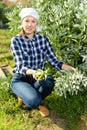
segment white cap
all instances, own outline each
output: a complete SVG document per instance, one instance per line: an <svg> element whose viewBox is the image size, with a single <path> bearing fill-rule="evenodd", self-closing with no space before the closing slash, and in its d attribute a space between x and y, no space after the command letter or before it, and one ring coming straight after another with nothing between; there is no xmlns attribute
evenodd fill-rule
<svg viewBox="0 0 87 130"><path fill-rule="evenodd" d="M37 11L33 8L23 8L19 14L19 18L20 16L22 21L23 19L23 18L27 16L31 16L37 19L38 21L39 19L39 15Z"/></svg>

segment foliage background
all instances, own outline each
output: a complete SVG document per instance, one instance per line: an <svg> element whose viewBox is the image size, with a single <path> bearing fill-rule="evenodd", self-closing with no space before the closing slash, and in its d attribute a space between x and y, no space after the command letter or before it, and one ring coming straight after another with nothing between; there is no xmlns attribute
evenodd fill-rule
<svg viewBox="0 0 87 130"><path fill-rule="evenodd" d="M4 3L0 2L0 21L2 21L2 25L0 25L0 28L4 27L2 28L4 28L8 27L6 23L8 22L8 20L5 15L6 11L7 11L7 7Z"/></svg>
<svg viewBox="0 0 87 130"><path fill-rule="evenodd" d="M75 0L77 1L69 0L57 0L59 1L53 0L48 0L50 1L42 0L33 0L32 3L32 7L34 7L38 10L40 15L40 19L39 23L42 29L41 33L48 36L49 39L51 43L58 58L71 65L74 66L79 69L84 76L87 83L87 1L85 0ZM58 96L54 91L45 101L46 105L52 110L59 112L62 117L66 119L67 125L67 130L71 130L76 129L77 121L78 120L82 120L82 119L87 111L87 107L86 103L87 99L87 85L83 91L79 91L77 95L73 95L73 96L68 93L66 100L63 95L62 97ZM9 22L8 24L11 32L11 34L15 35L21 30L17 30L21 24L21 22L18 16L19 12L22 7L27 7L27 5L19 5L19 4L13 8L12 7L12 11L8 11L6 14L7 18L8 18ZM47 68L49 65L49 72L56 77L61 75L58 73L47 63ZM66 82L66 77L64 82L63 80L62 86L63 88ZM69 78L67 81L67 86L68 84ZM60 83L61 81L61 77L59 82Z"/></svg>
<svg viewBox="0 0 87 130"><path fill-rule="evenodd" d="M87 72L86 65L87 67L87 34L86 36L87 30L87 1L85 0L75 0L77 1L69 0L64 0L66 1L61 0L57 1L53 0L45 1L47 0L39 0L35 1L35 0L32 2L32 6L36 8L39 12L40 16L40 23L39 23L42 29L42 33L47 35L49 38L54 47L54 49L58 58L73 66L78 67L80 67L81 70ZM11 22L9 24L12 31L12 32L16 34L18 31L17 29L20 24L21 24L18 15L19 10L21 9L23 5L19 5L14 8L13 12L7 14L8 18ZM15 20L14 18L15 16Z"/></svg>

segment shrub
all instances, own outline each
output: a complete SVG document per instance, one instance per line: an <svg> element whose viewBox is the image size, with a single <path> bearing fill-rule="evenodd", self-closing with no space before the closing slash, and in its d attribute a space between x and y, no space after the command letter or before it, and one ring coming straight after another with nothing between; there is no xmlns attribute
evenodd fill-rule
<svg viewBox="0 0 87 130"><path fill-rule="evenodd" d="M64 96L65 98L70 95L77 95L80 90L81 92L85 90L86 88L87 90L87 77L84 76L84 75L77 71L76 72L72 72L67 70L68 71L62 71L62 73L60 77L55 78L55 92L60 96Z"/></svg>
<svg viewBox="0 0 87 130"><path fill-rule="evenodd" d="M70 64L77 67L81 64L80 69L83 69L81 68L82 64L85 72L87 69L87 61L86 62L87 56L86 58L87 52L87 44L86 46L87 37L86 32L87 34L87 27L86 29L87 23L87 1L85 0L75 0L77 1L69 0L62 0L58 1L52 0L47 1L45 0L37 0L37 2L35 5L37 9L38 9L40 13L41 19L40 23L42 28L42 32L46 34L49 38L51 42L54 46L55 51L57 55L60 59L62 59L69 64Z"/></svg>
<svg viewBox="0 0 87 130"><path fill-rule="evenodd" d="M0 28L7 28L6 22L7 24L8 20L5 15L7 6L3 3L1 1L0 4L0 21L2 21L2 25L1 23Z"/></svg>
<svg viewBox="0 0 87 130"><path fill-rule="evenodd" d="M9 21L8 26L9 24L10 32L14 35L16 35L19 31L18 27L21 25L21 22L18 15L19 13L19 12L23 6L19 4L16 4L18 5L13 7L13 11L7 12L6 15Z"/></svg>

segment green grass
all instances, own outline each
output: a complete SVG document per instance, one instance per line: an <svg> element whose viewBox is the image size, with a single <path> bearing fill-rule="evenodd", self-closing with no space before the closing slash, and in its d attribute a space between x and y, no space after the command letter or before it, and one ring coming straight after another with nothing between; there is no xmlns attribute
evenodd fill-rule
<svg viewBox="0 0 87 130"><path fill-rule="evenodd" d="M40 130L41 126L42 128L42 130L47 129L45 128L49 128L49 130L51 130L51 126L52 124L55 129L56 130L58 129L57 125L53 123L50 119L51 118L42 118L38 110L36 109L31 111L27 110L25 110L18 105L17 99L16 97L12 92L10 84L10 79L6 78L7 79L2 79L1 77L0 82L0 130Z"/></svg>
<svg viewBox="0 0 87 130"><path fill-rule="evenodd" d="M2 53L6 53L8 51L6 50L8 49L4 48L0 50L0 55Z"/></svg>
<svg viewBox="0 0 87 130"><path fill-rule="evenodd" d="M12 68L14 66L14 62L13 59L10 48L10 40L12 37L12 33L11 35L9 29L0 29L0 67L2 65L9 64Z"/></svg>
<svg viewBox="0 0 87 130"><path fill-rule="evenodd" d="M13 36L9 33L11 32L7 29L0 29L0 45L4 45L2 46L6 45L4 46L9 47L10 43L10 38Z"/></svg>

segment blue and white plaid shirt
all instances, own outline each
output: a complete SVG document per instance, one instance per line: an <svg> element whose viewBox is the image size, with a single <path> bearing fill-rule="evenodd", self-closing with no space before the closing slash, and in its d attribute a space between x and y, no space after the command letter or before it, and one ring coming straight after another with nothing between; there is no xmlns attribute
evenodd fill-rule
<svg viewBox="0 0 87 130"><path fill-rule="evenodd" d="M63 62L58 60L54 53L52 48L49 42L48 38L42 35L34 33L36 34L34 36L31 40L29 37L25 36L19 36L21 35L16 36L11 39L11 49L14 57L15 63L15 65L14 72L23 74L24 76L25 74L27 69L31 69L35 70L40 69L44 70L45 63L47 59L48 59L48 60L51 64L53 66L57 69L60 70L63 63Z"/></svg>

